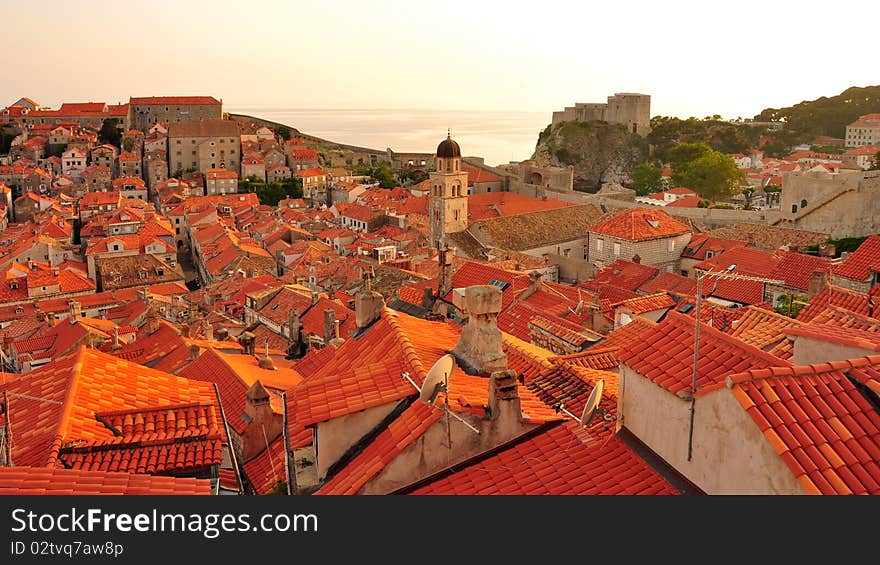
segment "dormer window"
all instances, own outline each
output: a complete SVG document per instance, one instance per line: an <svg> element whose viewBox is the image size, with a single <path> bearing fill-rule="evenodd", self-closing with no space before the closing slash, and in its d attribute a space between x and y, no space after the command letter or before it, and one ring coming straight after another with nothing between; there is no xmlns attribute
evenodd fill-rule
<svg viewBox="0 0 880 565"><path fill-rule="evenodd" d="M22 314L24 311L22 307L18 307L15 309L15 313L18 314Z"/></svg>
<svg viewBox="0 0 880 565"><path fill-rule="evenodd" d="M14 281L11 281L10 284L10 288L13 290L17 290L18 288L18 282Z"/></svg>

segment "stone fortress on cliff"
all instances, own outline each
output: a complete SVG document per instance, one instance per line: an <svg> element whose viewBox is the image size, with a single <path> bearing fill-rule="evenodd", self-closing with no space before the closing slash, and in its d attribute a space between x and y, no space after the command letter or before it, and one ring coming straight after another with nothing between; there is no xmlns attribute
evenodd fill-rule
<svg viewBox="0 0 880 565"><path fill-rule="evenodd" d="M551 124L556 125L561 122L572 121L584 122L597 120L624 125L628 131L645 136L650 130L650 95L635 93L617 93L607 98L607 103L578 103L561 111L553 112Z"/></svg>

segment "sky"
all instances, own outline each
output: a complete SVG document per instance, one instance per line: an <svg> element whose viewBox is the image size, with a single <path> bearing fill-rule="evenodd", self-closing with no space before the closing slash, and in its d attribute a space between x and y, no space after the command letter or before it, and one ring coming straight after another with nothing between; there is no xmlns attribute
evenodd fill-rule
<svg viewBox="0 0 880 565"><path fill-rule="evenodd" d="M70 1L42 0L40 9L5 11L0 47L4 60L0 90L0 108L25 95L53 108L65 101L127 101L130 96L173 95L214 95L228 108L452 109L550 112L576 102L601 102L613 92L639 92L652 95L651 115L750 117L767 107L779 107L840 92L848 87L878 84L876 37L858 22L877 13L876 3L858 0L838 6L804 0L788 2L638 1L617 2L448 0L427 2L408 0L231 0Z"/></svg>

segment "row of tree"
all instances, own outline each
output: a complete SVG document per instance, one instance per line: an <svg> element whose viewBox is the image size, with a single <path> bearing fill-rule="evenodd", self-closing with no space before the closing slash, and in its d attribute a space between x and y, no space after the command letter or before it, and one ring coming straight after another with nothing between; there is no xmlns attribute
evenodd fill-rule
<svg viewBox="0 0 880 565"><path fill-rule="evenodd" d="M692 189L702 198L711 201L727 200L733 195L736 189L746 179L743 172L729 155L714 149L705 143L682 143L673 147L666 152L668 162L671 168L671 181L673 186L680 186ZM646 161L639 165L630 175L633 187L638 195L642 196L652 192L663 190L665 186L662 176L662 165L656 161Z"/></svg>

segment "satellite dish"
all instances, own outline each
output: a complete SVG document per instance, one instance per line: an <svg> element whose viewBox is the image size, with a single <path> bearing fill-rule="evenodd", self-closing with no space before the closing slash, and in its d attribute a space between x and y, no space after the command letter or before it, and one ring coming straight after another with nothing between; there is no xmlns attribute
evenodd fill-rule
<svg viewBox="0 0 880 565"><path fill-rule="evenodd" d="M420 400L427 404L432 404L438 392L444 387L454 367L454 357L450 354L445 354L434 363L427 374L420 389Z"/></svg>
<svg viewBox="0 0 880 565"><path fill-rule="evenodd" d="M593 388L588 398L579 422L584 426L588 426L599 409L599 404L601 400L604 387L604 380L599 380Z"/></svg>

